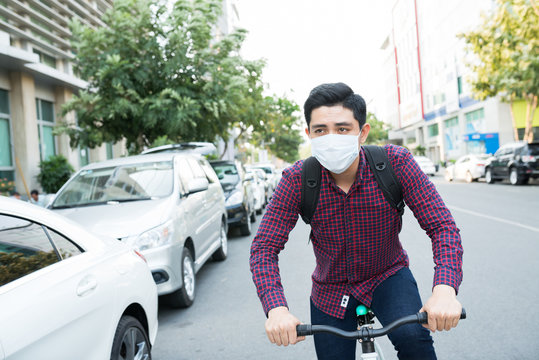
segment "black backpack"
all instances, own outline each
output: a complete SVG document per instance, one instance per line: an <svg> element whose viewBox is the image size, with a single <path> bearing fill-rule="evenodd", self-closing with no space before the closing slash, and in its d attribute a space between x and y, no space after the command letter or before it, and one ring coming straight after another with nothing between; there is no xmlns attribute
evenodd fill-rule
<svg viewBox="0 0 539 360"><path fill-rule="evenodd" d="M397 210L401 217L404 212L405 203L404 205L401 185L395 173L384 148L379 146L369 145L362 146L371 169L379 186L390 205ZM320 191L321 179L321 165L315 157L311 156L304 161L301 173L301 195L300 210L302 219L306 224L310 224L317 205Z"/></svg>

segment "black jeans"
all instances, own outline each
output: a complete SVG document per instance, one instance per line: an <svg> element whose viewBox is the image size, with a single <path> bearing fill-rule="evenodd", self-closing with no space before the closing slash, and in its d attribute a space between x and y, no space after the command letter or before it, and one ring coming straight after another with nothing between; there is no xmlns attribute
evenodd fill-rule
<svg viewBox="0 0 539 360"><path fill-rule="evenodd" d="M384 326L401 317L417 313L422 306L416 283L411 271L407 268L403 268L380 284L374 291L371 308L380 323ZM432 340L429 330L418 324L409 324L399 328L388 335L398 353L398 358L402 360L407 359L419 360L426 359L436 359ZM328 334L316 334L314 338L317 357L324 360L337 359L342 360L355 359L357 341L345 339ZM339 319L328 315L316 308L311 299L311 323L334 326L351 332L357 328L355 309L360 303L354 298L350 297L344 319Z"/></svg>

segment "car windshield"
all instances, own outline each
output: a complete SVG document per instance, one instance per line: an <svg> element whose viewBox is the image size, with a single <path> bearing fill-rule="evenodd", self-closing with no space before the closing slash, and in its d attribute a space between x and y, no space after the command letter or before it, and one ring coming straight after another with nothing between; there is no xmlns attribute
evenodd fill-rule
<svg viewBox="0 0 539 360"><path fill-rule="evenodd" d="M213 167L220 181L223 185L229 184L234 185L240 181L240 177L238 173L235 165L231 164L212 164Z"/></svg>
<svg viewBox="0 0 539 360"><path fill-rule="evenodd" d="M154 199L165 197L171 194L173 190L173 169L171 161L163 161L124 165L113 167L83 170L57 195L52 205L52 209L102 204L109 202L122 202Z"/></svg>

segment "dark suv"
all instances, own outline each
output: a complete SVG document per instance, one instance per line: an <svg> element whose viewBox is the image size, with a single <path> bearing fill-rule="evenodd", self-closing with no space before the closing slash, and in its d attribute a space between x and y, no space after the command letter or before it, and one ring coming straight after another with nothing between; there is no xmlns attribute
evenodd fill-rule
<svg viewBox="0 0 539 360"><path fill-rule="evenodd" d="M526 184L530 177L535 178L539 177L539 142L527 143L521 142L517 142L504 145L498 149L492 158L490 158L485 168L485 181L490 184L497 180L509 179L510 183L514 185Z"/></svg>
<svg viewBox="0 0 539 360"><path fill-rule="evenodd" d="M244 169L240 162L236 161L209 161L218 177L224 192L226 201L225 204L228 217L228 223L229 227L238 226L242 235L246 236L250 235L252 230L250 223L256 221L255 205L255 201L252 184L247 177Z"/></svg>

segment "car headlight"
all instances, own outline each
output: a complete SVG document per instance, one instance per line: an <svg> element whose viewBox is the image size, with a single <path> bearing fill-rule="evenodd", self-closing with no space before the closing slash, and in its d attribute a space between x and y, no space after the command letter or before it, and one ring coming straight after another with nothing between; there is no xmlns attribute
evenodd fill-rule
<svg viewBox="0 0 539 360"><path fill-rule="evenodd" d="M235 190L226 200L226 206L232 206L241 204L243 201L243 196L241 191L237 190Z"/></svg>
<svg viewBox="0 0 539 360"><path fill-rule="evenodd" d="M165 223L149 230L137 236L131 236L124 241L138 250L141 251L158 247L166 245L170 243L173 238L172 233L173 235L172 220Z"/></svg>

